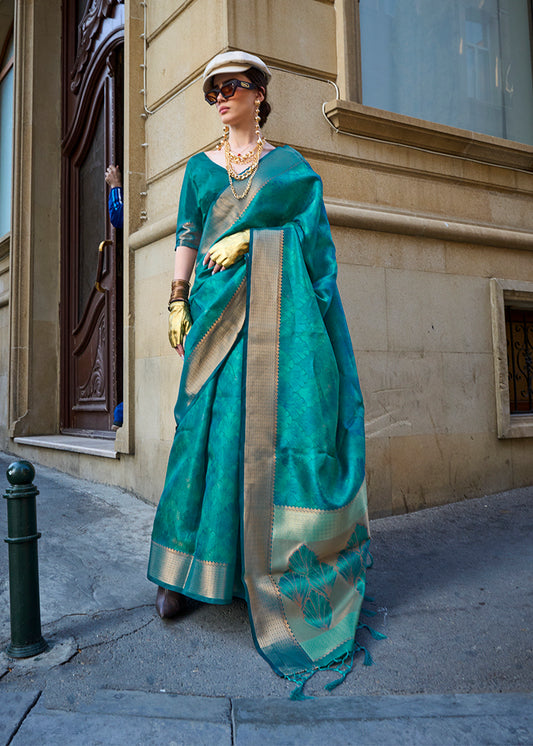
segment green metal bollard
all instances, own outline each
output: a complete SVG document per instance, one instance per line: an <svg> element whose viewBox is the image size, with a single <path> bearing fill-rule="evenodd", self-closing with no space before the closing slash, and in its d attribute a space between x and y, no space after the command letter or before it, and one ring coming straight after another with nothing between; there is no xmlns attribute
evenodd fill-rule
<svg viewBox="0 0 533 746"><path fill-rule="evenodd" d="M40 493L32 483L35 476L35 469L29 461L16 461L7 468L7 478L11 486L6 491L8 518L8 536L5 540L9 546L10 615L11 623L11 641L6 650L8 656L15 658L25 658L34 656L46 650L48 646L41 633L37 540L42 536L37 530L36 511L36 495Z"/></svg>

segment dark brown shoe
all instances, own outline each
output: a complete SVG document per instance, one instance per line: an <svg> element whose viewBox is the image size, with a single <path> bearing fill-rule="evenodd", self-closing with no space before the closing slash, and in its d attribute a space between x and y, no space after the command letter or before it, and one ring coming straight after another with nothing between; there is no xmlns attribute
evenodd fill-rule
<svg viewBox="0 0 533 746"><path fill-rule="evenodd" d="M167 619L173 618L186 609L186 600L184 596L178 592L172 591L162 587L158 587L156 599L156 608L160 618Z"/></svg>

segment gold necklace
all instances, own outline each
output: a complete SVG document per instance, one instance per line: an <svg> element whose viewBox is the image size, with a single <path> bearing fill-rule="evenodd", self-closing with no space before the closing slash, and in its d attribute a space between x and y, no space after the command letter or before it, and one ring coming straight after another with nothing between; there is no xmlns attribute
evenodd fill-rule
<svg viewBox="0 0 533 746"><path fill-rule="evenodd" d="M242 174L247 172L248 168L243 172L236 171L233 164L243 165L251 162L251 166L247 167L249 168L253 165L263 149L263 141L261 137L259 137L254 148L243 155L239 154L234 154L231 150L228 139L225 143L225 151L226 161L229 162L232 176L238 180L242 180L246 175L243 178Z"/></svg>
<svg viewBox="0 0 533 746"><path fill-rule="evenodd" d="M255 155L256 146L252 149L243 154L238 153L236 154L230 150L230 159L232 163L239 164L244 164L252 161Z"/></svg>
<svg viewBox="0 0 533 746"><path fill-rule="evenodd" d="M224 144L226 167L230 187L233 194L236 199L241 200L245 198L250 190L253 178L258 167L260 157L263 147L263 139L259 135L256 145L252 151L250 156L242 156L238 155L232 159L232 155L229 143L229 138L225 140ZM248 178L248 182L243 193L239 194L236 192L233 181L243 181ZM239 173L234 169L233 162L240 163L247 162L249 159L253 162L243 171ZM246 161L239 161L238 158L246 158Z"/></svg>

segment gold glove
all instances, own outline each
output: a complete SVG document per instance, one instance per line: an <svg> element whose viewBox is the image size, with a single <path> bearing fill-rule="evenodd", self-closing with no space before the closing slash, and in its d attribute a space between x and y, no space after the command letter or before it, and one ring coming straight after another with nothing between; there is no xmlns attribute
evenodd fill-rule
<svg viewBox="0 0 533 746"><path fill-rule="evenodd" d="M248 229L225 237L213 245L209 252L210 258L215 263L224 267L230 267L249 250L250 232Z"/></svg>
<svg viewBox="0 0 533 746"><path fill-rule="evenodd" d="M178 345L182 344L192 325L189 304L187 300L176 300L169 305L169 329L168 334L170 345L175 349Z"/></svg>

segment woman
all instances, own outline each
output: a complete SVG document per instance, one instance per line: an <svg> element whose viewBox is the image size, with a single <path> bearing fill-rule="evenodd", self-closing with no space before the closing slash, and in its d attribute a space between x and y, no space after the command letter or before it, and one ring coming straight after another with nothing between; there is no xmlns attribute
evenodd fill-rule
<svg viewBox="0 0 533 746"><path fill-rule="evenodd" d="M260 58L239 51L216 56L204 71L204 91L207 103L215 105L226 133L219 149L193 156L188 162L180 198L174 280L170 303L169 339L185 362L175 412L177 427L163 493L155 519L148 576L158 586L157 608L162 617L172 617L182 610L185 596L213 603L230 603L234 595L247 599L256 647L278 674L299 684L292 696L300 697L304 682L318 669L336 668L344 679L359 648L354 641L365 585L365 563L369 539L364 474L363 406L350 339L336 285L335 253L323 203L321 180L299 153L287 146L275 148L264 140L260 128L271 110L266 98L270 72ZM188 299L189 280L195 266L195 283Z"/></svg>

